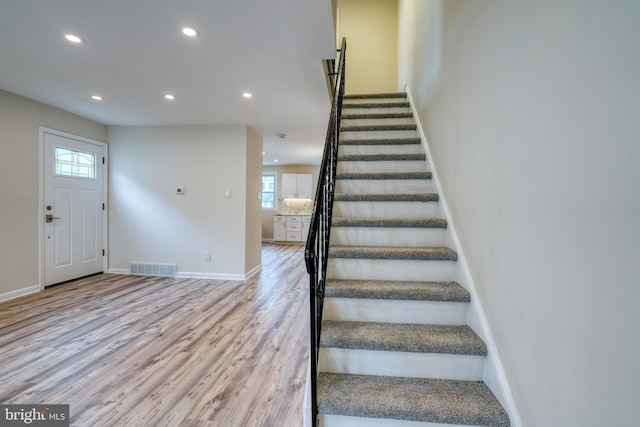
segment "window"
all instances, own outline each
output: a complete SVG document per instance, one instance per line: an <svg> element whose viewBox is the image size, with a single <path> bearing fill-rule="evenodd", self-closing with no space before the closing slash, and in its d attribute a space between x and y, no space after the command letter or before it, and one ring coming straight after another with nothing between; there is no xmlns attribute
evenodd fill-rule
<svg viewBox="0 0 640 427"><path fill-rule="evenodd" d="M59 147L55 147L55 174L59 176L66 176L88 178L95 179L96 159L95 154L76 151L70 149Z"/></svg>
<svg viewBox="0 0 640 427"><path fill-rule="evenodd" d="M276 209L276 200L275 196L276 180L276 172L272 173L264 173L262 176L262 209Z"/></svg>

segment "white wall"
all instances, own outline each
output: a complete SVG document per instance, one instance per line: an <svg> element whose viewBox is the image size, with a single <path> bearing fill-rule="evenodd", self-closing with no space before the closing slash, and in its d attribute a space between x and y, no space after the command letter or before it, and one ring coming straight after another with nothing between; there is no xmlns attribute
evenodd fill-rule
<svg viewBox="0 0 640 427"><path fill-rule="evenodd" d="M27 291L37 290L39 265L38 210L38 128L42 126L101 141L107 141L107 126L35 101L0 90L0 270L0 299L16 296Z"/></svg>
<svg viewBox="0 0 640 427"><path fill-rule="evenodd" d="M130 262L177 263L179 274L198 275L205 277L240 276L259 266L260 235L259 231L260 211L252 205L258 203L256 194L259 188L260 164L262 146L260 136L243 126L177 126L121 127L109 127L110 155L110 249L109 268L115 270L128 269ZM212 261L204 261L204 251L212 252ZM182 196L175 193L175 187L185 187L185 192ZM227 189L231 190L231 198L224 197ZM246 171L251 164L256 170Z"/></svg>
<svg viewBox="0 0 640 427"><path fill-rule="evenodd" d="M429 139L444 190L524 426L531 427L635 426L640 375L639 353L640 247L640 126L638 103L640 96L640 3L633 1L448 1L400 0L399 88L409 83Z"/></svg>

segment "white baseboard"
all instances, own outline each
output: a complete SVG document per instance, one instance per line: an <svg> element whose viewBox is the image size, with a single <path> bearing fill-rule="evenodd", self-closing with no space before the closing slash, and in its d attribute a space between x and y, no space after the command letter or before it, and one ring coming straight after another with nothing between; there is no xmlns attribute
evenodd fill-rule
<svg viewBox="0 0 640 427"><path fill-rule="evenodd" d="M201 279L220 280L224 280L243 281L248 279L258 273L262 268L262 263L248 272L244 274L230 274L190 272L178 272L175 277L186 278L196 278Z"/></svg>
<svg viewBox="0 0 640 427"><path fill-rule="evenodd" d="M312 421L311 404L311 365L311 360L309 357L308 362L307 374L306 376L305 391L302 410L303 416L303 427L316 427Z"/></svg>
<svg viewBox="0 0 640 427"><path fill-rule="evenodd" d="M262 263L245 274L227 274L213 273L191 272L177 272L175 277L184 278L206 279L213 280L225 280L242 281L246 280L260 272L262 268ZM123 269L111 268L106 272L113 274L124 274L126 275L131 274L129 269Z"/></svg>
<svg viewBox="0 0 640 427"><path fill-rule="evenodd" d="M423 128L408 85L406 85L405 90L426 154L430 169L432 173L432 180L439 195L439 203L441 207L441 211L447 222L454 249L458 254L459 278L460 284L470 292L471 300L468 321L469 325L484 341L488 351L483 378L483 380L503 406L509 415L513 427L521 427L522 423L501 362L500 357L478 294L458 235L445 197L431 153L428 140Z"/></svg>
<svg viewBox="0 0 640 427"><path fill-rule="evenodd" d="M175 277L182 278L204 279L213 280L225 280L240 281L245 280L245 274L229 274L192 272L177 272Z"/></svg>
<svg viewBox="0 0 640 427"><path fill-rule="evenodd" d="M259 264L259 265L249 271L250 272L245 273L245 280L248 279L257 274L262 270L262 264Z"/></svg>
<svg viewBox="0 0 640 427"><path fill-rule="evenodd" d="M28 287L0 294L0 302L6 301L37 292L41 290L41 287L38 285Z"/></svg>

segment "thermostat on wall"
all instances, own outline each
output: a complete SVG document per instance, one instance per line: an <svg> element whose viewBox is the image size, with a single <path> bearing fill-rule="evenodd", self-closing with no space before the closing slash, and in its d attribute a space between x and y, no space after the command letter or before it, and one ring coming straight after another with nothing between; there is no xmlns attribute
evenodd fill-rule
<svg viewBox="0 0 640 427"><path fill-rule="evenodd" d="M184 187L177 187L176 190L176 194L184 194L185 191Z"/></svg>

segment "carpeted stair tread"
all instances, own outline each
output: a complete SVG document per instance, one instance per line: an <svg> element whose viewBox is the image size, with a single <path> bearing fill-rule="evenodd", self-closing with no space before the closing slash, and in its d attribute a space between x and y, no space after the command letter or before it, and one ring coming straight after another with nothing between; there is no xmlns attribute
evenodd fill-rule
<svg viewBox="0 0 640 427"><path fill-rule="evenodd" d="M407 145L411 145L420 144L421 142L420 138L377 138L375 139L340 139L339 144L342 145Z"/></svg>
<svg viewBox="0 0 640 427"><path fill-rule="evenodd" d="M412 118L413 114L410 112L404 112L400 113L372 113L350 114L342 114L341 119L353 120L362 119L381 119L404 118Z"/></svg>
<svg viewBox="0 0 640 427"><path fill-rule="evenodd" d="M433 301L446 302L461 302L466 303L470 302L470 293L456 282L431 282L397 281L356 280L328 279L325 286L325 296L336 298L378 299L393 300Z"/></svg>
<svg viewBox="0 0 640 427"><path fill-rule="evenodd" d="M338 155L338 161L422 161L426 160L426 154L422 153L408 153L406 154L400 153L396 154L358 154L342 155Z"/></svg>
<svg viewBox="0 0 640 427"><path fill-rule="evenodd" d="M424 162L426 157L406 93L345 95L342 107L338 162L370 162L361 164L346 163L335 176L345 193L335 192L333 201L340 202L330 225L340 235L359 238L371 232L377 241L391 233L400 236L415 234L435 242L446 234L447 222L444 218L421 217L419 210L432 211L435 205L418 205L412 202L439 202L439 194L428 192L428 181L433 175L415 162ZM462 314L471 300L469 292L454 281L428 282L411 274L412 281L385 280L327 279L323 293L343 315L336 318L362 319L358 310L385 310L382 322L323 320L319 338L323 353L330 363L350 363L343 371L368 363L366 356L381 356L380 367L403 362L391 357L395 351L410 359L423 357L455 363L461 361L478 364L487 357L487 347L479 336L459 317L446 317L454 324L425 324L403 323L414 317L404 314L403 303L412 308ZM357 424L396 425L400 420L436 424L496 427L510 427L509 416L483 381L466 381L319 372L317 376L317 408L320 414L363 418ZM328 253L339 277L342 268L351 276L351 269L384 268L411 269L415 268L436 269L432 279L455 280L458 256L455 250L445 247L414 247L359 245L329 245ZM371 184L370 193L358 192L364 184ZM347 180L387 180L391 182L356 181L352 183ZM372 202L371 205L355 205L350 202ZM440 317L427 317L438 323ZM460 378L478 378L461 374ZM349 417L340 421L348 425Z"/></svg>
<svg viewBox="0 0 640 427"><path fill-rule="evenodd" d="M447 228L447 221L443 218L361 218L333 217L331 225L337 227L379 227L402 228Z"/></svg>
<svg viewBox="0 0 640 427"><path fill-rule="evenodd" d="M482 340L467 325L440 325L340 321L323 321L320 345L327 348L357 349L362 350L423 353L450 354L477 356L487 356L487 349Z"/></svg>
<svg viewBox="0 0 640 427"><path fill-rule="evenodd" d="M402 179L421 179L428 180L432 178L432 172L345 172L343 173L336 173L336 180L379 180Z"/></svg>
<svg viewBox="0 0 640 427"><path fill-rule="evenodd" d="M370 103L343 103L342 109L357 108L407 108L410 106L409 102L402 101L400 102L384 102L374 103L376 102Z"/></svg>
<svg viewBox="0 0 640 427"><path fill-rule="evenodd" d="M328 252L329 258L358 259L403 260L451 261L457 261L458 256L454 250L444 247L403 247L381 246L351 246L331 245Z"/></svg>
<svg viewBox="0 0 640 427"><path fill-rule="evenodd" d="M488 388L481 382L357 375L320 373L318 377L318 396L319 412L325 414L372 418L380 418L438 423L495 427L510 427L510 422L507 414Z"/></svg>
<svg viewBox="0 0 640 427"><path fill-rule="evenodd" d="M391 92L389 93L381 93L359 94L347 94L343 96L343 99L374 99L395 98L406 98L406 92L397 92L395 93Z"/></svg>
<svg viewBox="0 0 640 427"><path fill-rule="evenodd" d="M365 202L436 202L440 199L438 193L373 193L369 194L355 193L335 193L334 197L334 201Z"/></svg>
<svg viewBox="0 0 640 427"><path fill-rule="evenodd" d="M414 124L385 124L381 125L358 125L340 126L340 132L357 132L380 131L389 131L412 130L416 130L417 126Z"/></svg>

